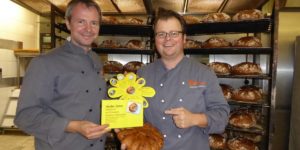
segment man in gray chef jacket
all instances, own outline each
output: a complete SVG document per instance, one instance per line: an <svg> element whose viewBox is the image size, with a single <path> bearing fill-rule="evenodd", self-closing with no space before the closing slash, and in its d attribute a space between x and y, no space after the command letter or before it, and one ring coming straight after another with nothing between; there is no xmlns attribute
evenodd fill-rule
<svg viewBox="0 0 300 150"><path fill-rule="evenodd" d="M65 16L67 26L71 33L71 37L70 41L66 41L62 46L54 49L46 55L42 55L33 59L26 72L21 89L20 98L17 109L17 113L14 122L19 128L35 137L35 148L38 150L83 150L87 149L96 150L104 150L105 135L109 130L107 125L100 125L100 102L106 95L106 84L101 73L102 65L97 54L91 50L91 44L98 35L100 26L101 16L101 11L98 5L92 0L73 0L68 4Z"/></svg>
<svg viewBox="0 0 300 150"><path fill-rule="evenodd" d="M139 76L145 78L147 85L153 87L156 91L156 95L152 98L148 98L149 106L145 111L145 120L159 129L163 135L164 139L164 143L163 150L209 150L209 134L214 133L223 133L228 121L228 117L230 109L228 104L224 98L216 76L208 67L188 57L184 56L184 44L186 41L185 22L179 14L173 11L160 8L154 22L154 27L155 45L157 50L161 57L138 71Z"/></svg>

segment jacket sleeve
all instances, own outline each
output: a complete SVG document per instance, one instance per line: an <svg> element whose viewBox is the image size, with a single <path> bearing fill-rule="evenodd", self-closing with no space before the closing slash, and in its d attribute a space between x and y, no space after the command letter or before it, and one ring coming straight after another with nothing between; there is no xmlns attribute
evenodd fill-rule
<svg viewBox="0 0 300 150"><path fill-rule="evenodd" d="M16 115L14 122L17 126L19 128L27 133L32 135L52 145L63 138L64 131L69 121L65 118L58 116L49 106L54 96L54 88L55 84L53 74L47 70L44 59L41 59L41 57L35 57L31 62L28 68L22 84Z"/></svg>
<svg viewBox="0 0 300 150"><path fill-rule="evenodd" d="M208 134L215 133L223 133L228 122L228 117L230 112L230 108L227 102L224 97L218 81L219 81L215 74L211 71L210 70L206 71L206 77L208 77L208 83L207 88L204 94L205 98L206 108L207 111L204 113L207 115L208 121L208 126L205 130Z"/></svg>

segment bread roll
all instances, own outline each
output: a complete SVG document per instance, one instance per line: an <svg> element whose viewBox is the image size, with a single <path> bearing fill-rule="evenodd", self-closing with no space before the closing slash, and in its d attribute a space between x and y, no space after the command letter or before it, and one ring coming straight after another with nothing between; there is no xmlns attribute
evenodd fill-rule
<svg viewBox="0 0 300 150"><path fill-rule="evenodd" d="M250 62L243 62L238 64L237 64L233 66L232 66L231 70L231 74L236 75L258 75L262 74L262 72L261 68L258 64Z"/></svg>
<svg viewBox="0 0 300 150"><path fill-rule="evenodd" d="M242 37L239 39L235 41L234 42L233 46L238 47L262 47L262 45L261 40L256 37L250 36L246 37Z"/></svg>
<svg viewBox="0 0 300 150"><path fill-rule="evenodd" d="M202 47L205 48L213 48L226 47L230 47L231 45L231 43L227 41L223 38L217 37L212 37L208 39L203 43Z"/></svg>
<svg viewBox="0 0 300 150"><path fill-rule="evenodd" d="M231 18L228 14L224 13L211 13L206 15L202 18L202 22L207 23L222 22L227 22L231 21Z"/></svg>
<svg viewBox="0 0 300 150"><path fill-rule="evenodd" d="M123 69L123 65L119 62L115 61L108 61L104 62L103 68L103 72L106 73L122 73Z"/></svg>
<svg viewBox="0 0 300 150"><path fill-rule="evenodd" d="M210 67L213 71L214 69L214 72L218 75L226 75L230 74L231 70L231 65L227 64L229 63L219 62L212 62L207 65Z"/></svg>
<svg viewBox="0 0 300 150"><path fill-rule="evenodd" d="M232 150L258 150L258 148L256 144L250 140L243 138L242 138L238 137L240 138L235 138L228 140L227 144L229 149Z"/></svg>
<svg viewBox="0 0 300 150"><path fill-rule="evenodd" d="M234 90L232 97L232 99L238 101L253 102L257 102L262 100L263 96L262 90L259 88L255 86L247 85L245 86L243 86L238 89Z"/></svg>
<svg viewBox="0 0 300 150"><path fill-rule="evenodd" d="M250 20L254 20L263 19L264 18L263 14L260 10L256 9L250 9L248 10L243 10L235 14L232 18L233 21L239 21Z"/></svg>
<svg viewBox="0 0 300 150"><path fill-rule="evenodd" d="M121 143L126 145L127 150L159 150L162 148L163 144L163 137L159 131L159 130L154 127L148 123L145 123L143 127L139 127L127 129L124 129L117 133L117 136Z"/></svg>

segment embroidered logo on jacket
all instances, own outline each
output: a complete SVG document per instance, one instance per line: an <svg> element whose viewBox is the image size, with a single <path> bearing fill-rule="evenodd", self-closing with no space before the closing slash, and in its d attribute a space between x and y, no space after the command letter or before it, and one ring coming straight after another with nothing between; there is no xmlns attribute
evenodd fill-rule
<svg viewBox="0 0 300 150"><path fill-rule="evenodd" d="M192 80L188 80L189 87L192 88L206 87L207 86L207 82L198 81Z"/></svg>

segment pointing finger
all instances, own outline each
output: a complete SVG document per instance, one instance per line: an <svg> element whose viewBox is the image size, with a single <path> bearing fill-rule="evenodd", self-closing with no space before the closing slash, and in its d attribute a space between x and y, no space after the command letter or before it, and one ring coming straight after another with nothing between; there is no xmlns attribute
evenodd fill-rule
<svg viewBox="0 0 300 150"><path fill-rule="evenodd" d="M180 110L176 109L178 108L172 108L174 109L165 110L165 114L174 115L179 115L180 114Z"/></svg>

